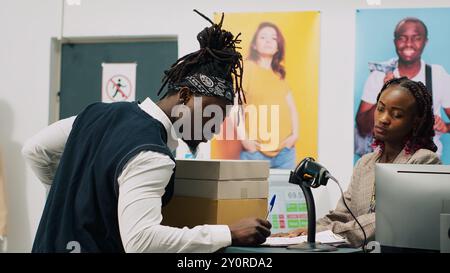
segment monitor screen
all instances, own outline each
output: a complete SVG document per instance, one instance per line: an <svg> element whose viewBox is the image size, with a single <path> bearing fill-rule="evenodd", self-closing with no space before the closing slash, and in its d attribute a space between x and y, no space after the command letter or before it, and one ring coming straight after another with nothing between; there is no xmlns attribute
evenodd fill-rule
<svg viewBox="0 0 450 273"><path fill-rule="evenodd" d="M450 213L450 211L444 211L444 203L450 201L450 165L425 165L403 164L377 164L375 169L376 197L376 240L383 246L411 249L440 250L440 214L444 212Z"/></svg>

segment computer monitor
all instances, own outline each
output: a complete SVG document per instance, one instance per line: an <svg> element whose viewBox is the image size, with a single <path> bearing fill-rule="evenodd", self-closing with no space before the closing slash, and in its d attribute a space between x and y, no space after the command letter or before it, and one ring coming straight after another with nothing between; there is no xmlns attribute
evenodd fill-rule
<svg viewBox="0 0 450 273"><path fill-rule="evenodd" d="M376 239L384 249L400 249L429 250L440 251L440 217L443 207L443 202L450 200L450 165L426 165L404 164L376 164L375 170L376 190Z"/></svg>

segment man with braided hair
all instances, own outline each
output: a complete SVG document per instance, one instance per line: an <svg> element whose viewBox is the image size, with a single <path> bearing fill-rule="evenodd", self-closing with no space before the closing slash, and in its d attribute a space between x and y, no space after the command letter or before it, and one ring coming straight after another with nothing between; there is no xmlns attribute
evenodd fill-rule
<svg viewBox="0 0 450 273"><path fill-rule="evenodd" d="M88 252L212 252L230 245L256 245L262 243L270 234L271 225L268 221L254 218L243 220L234 225L206 225L181 229L161 225L161 207L168 203L173 192L175 161L172 155L178 144L177 138L182 138L192 150L211 136L202 131L197 136L198 130L189 130L189 126L204 128L213 118L219 127L225 116L220 115L196 121L191 113L210 106L223 109L234 102L235 94L241 99L242 56L236 51L237 37L221 28L222 22L215 24L199 12L213 25L198 33L200 49L181 58L166 71L160 93L167 84L168 91L159 102L155 103L148 98L141 103L120 102L111 104L97 103L90 105L77 116L63 120L49 126L27 141L22 151L24 156L42 182L51 185L50 191L33 246L33 252L66 252L73 249ZM181 109L182 116L172 115ZM175 128L177 123L182 124L177 132Z"/></svg>

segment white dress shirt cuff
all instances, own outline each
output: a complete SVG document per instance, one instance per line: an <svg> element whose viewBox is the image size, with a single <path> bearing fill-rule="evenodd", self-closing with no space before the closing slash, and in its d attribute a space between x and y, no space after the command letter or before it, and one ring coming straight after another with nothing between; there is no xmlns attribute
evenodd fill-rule
<svg viewBox="0 0 450 273"><path fill-rule="evenodd" d="M232 242L231 233L230 228L226 225L207 225L209 228L211 232L212 238L214 238L215 242L215 244L218 248L222 248L230 246Z"/></svg>

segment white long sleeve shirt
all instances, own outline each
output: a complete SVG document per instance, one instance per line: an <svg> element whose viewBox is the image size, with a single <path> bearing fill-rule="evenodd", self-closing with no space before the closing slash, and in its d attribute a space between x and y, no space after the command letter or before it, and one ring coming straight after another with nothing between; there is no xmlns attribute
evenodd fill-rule
<svg viewBox="0 0 450 273"><path fill-rule="evenodd" d="M151 151L142 151L127 162L118 178L119 191L118 206L118 216L119 228L123 246L126 252L214 252L221 248L231 245L231 234L227 225L202 225L190 229L186 227L182 229L161 225L162 218L161 211L161 199L172 174L175 163L166 155ZM26 142L22 150L22 154L37 176L44 184L51 185L68 137L72 128L75 117L71 117L54 123L41 131ZM178 145L178 141L172 132L173 128L171 121L156 104L148 98L139 105L141 109L154 118L160 121L166 129L168 138L167 144L170 150L174 151Z"/></svg>

